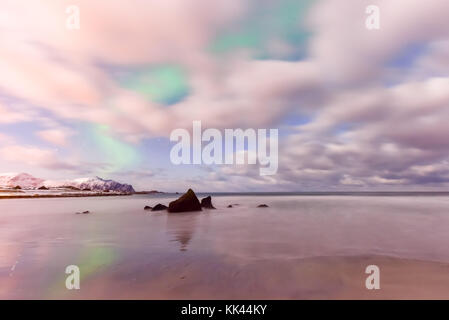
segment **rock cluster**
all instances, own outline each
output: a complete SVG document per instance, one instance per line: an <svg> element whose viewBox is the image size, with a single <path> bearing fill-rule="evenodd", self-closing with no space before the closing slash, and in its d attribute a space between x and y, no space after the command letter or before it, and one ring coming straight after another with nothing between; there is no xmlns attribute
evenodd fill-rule
<svg viewBox="0 0 449 320"><path fill-rule="evenodd" d="M188 191L176 200L170 202L168 207L160 203L153 207L149 206L145 206L144 210L158 211L167 210L171 213L187 212L196 211L202 211L202 208L209 209L216 209L213 205L211 196L207 196L199 201L195 193L191 188ZM266 208L269 206L265 204L261 204L256 207L261 208ZM239 204L231 204L226 207L229 208L233 208L233 206L237 206Z"/></svg>

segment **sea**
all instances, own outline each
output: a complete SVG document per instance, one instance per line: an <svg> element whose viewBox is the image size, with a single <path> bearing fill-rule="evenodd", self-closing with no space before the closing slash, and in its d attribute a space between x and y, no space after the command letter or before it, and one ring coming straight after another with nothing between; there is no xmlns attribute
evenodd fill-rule
<svg viewBox="0 0 449 320"><path fill-rule="evenodd" d="M198 193L199 198L210 195L215 209L205 209L201 212L177 213L144 210L144 206L166 205L180 194L150 194L110 197L21 199L0 199L0 299L320 299L449 298L449 193L406 192L310 193ZM366 288L366 268L370 265L378 266L381 274L381 289L375 292ZM79 288L73 288L73 269L74 265L79 271Z"/></svg>

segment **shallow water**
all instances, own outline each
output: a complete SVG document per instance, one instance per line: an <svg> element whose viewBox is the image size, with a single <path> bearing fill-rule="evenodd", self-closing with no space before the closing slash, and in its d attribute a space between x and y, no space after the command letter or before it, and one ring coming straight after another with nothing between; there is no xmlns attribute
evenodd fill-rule
<svg viewBox="0 0 449 320"><path fill-rule="evenodd" d="M101 298L309 298L319 292L319 297L339 297L339 292L344 292L344 270L359 270L352 264L343 268L338 275L329 274L329 265L341 265L341 260L318 260L332 258L369 257L370 262L387 263L385 257L405 260L418 260L449 264L449 196L349 196L335 195L321 196L303 195L221 196L213 197L213 202L217 209L197 213L175 214L144 211L144 205L167 204L174 196L160 196L136 195L127 197L31 199L0 200L0 298L39 298L44 299ZM66 290L65 285L65 268L69 265L78 265L81 271L81 290ZM269 204L269 208L256 208L261 203ZM74 214L88 209L92 214ZM360 270L361 286L365 270ZM228 204L239 204L227 209ZM329 279L328 284L320 282Z"/></svg>

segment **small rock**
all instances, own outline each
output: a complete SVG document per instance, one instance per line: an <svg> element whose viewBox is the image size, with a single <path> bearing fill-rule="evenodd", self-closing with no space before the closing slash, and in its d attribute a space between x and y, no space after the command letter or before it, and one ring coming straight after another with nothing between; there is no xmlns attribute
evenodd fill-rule
<svg viewBox="0 0 449 320"><path fill-rule="evenodd" d="M76 212L76 214L88 214L91 212L89 211L85 211L81 212Z"/></svg>
<svg viewBox="0 0 449 320"><path fill-rule="evenodd" d="M209 196L207 197L202 199L201 202L201 206L202 208L213 209L217 209L212 205L211 196Z"/></svg>
<svg viewBox="0 0 449 320"><path fill-rule="evenodd" d="M168 207L164 205L159 203L160 204L158 204L150 210L153 211L160 211L168 209L166 208Z"/></svg>
<svg viewBox="0 0 449 320"><path fill-rule="evenodd" d="M233 206L232 205L228 205L227 208L233 208Z"/></svg>
<svg viewBox="0 0 449 320"><path fill-rule="evenodd" d="M153 208L150 206L146 206L145 205L144 210L150 210Z"/></svg>
<svg viewBox="0 0 449 320"><path fill-rule="evenodd" d="M269 206L265 204L261 204L257 206L259 207L257 208L265 208L269 207Z"/></svg>
<svg viewBox="0 0 449 320"><path fill-rule="evenodd" d="M37 189L39 190L48 190L50 189L44 186L42 186Z"/></svg>

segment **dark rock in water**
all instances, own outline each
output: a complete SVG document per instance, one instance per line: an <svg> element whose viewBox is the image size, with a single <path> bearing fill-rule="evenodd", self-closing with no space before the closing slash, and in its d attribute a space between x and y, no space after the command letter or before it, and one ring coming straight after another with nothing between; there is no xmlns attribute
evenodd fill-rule
<svg viewBox="0 0 449 320"><path fill-rule="evenodd" d="M227 208L233 208L233 205L228 205Z"/></svg>
<svg viewBox="0 0 449 320"><path fill-rule="evenodd" d="M48 190L50 189L44 186L42 186L37 189L39 190Z"/></svg>
<svg viewBox="0 0 449 320"><path fill-rule="evenodd" d="M202 199L201 202L201 206L202 208L213 209L217 209L212 205L211 196L209 196L207 197Z"/></svg>
<svg viewBox="0 0 449 320"><path fill-rule="evenodd" d="M18 190L23 189L18 185L13 188L14 190Z"/></svg>
<svg viewBox="0 0 449 320"><path fill-rule="evenodd" d="M260 204L262 205L258 205L258 208L266 208L269 206L265 204Z"/></svg>
<svg viewBox="0 0 449 320"><path fill-rule="evenodd" d="M145 205L144 210L150 210L153 208L150 206L146 206Z"/></svg>
<svg viewBox="0 0 449 320"><path fill-rule="evenodd" d="M82 191L93 191L89 188L83 188Z"/></svg>
<svg viewBox="0 0 449 320"><path fill-rule="evenodd" d="M168 209L169 212L179 212L198 211L202 211L200 202L192 189L189 189L186 193L176 200L171 202L170 203Z"/></svg>
<svg viewBox="0 0 449 320"><path fill-rule="evenodd" d="M76 214L88 214L91 212L89 211L86 211L82 212L76 212Z"/></svg>
<svg viewBox="0 0 449 320"><path fill-rule="evenodd" d="M168 209L166 208L168 207L164 205L159 203L160 204L158 204L150 210L153 211L160 211Z"/></svg>

